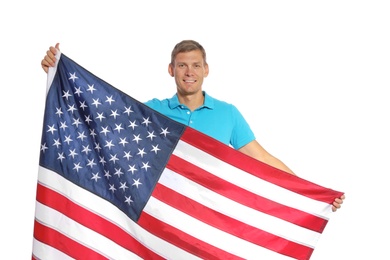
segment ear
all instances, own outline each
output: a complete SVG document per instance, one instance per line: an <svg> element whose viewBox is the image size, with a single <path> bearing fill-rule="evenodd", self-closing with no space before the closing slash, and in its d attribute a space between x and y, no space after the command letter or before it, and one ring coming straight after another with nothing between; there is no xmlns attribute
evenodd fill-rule
<svg viewBox="0 0 390 260"><path fill-rule="evenodd" d="M209 73L209 67L207 63L204 65L205 72L204 73L204 77L207 77Z"/></svg>
<svg viewBox="0 0 390 260"><path fill-rule="evenodd" d="M172 76L170 77L174 77L174 69L172 64L170 63L169 62L168 69L168 73Z"/></svg>

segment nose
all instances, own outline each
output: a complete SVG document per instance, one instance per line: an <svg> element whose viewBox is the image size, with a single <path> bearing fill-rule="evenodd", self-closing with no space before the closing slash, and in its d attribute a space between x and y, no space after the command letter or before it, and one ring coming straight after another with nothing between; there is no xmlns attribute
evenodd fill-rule
<svg viewBox="0 0 390 260"><path fill-rule="evenodd" d="M186 69L185 74L188 75L193 75L194 74L194 70L192 66L187 66Z"/></svg>

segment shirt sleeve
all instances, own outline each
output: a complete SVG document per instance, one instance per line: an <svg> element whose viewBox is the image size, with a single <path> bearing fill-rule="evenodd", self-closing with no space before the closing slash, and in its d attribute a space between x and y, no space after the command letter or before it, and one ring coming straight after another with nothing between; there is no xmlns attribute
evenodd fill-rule
<svg viewBox="0 0 390 260"><path fill-rule="evenodd" d="M233 105L232 106L232 113L234 120L234 125L232 131L231 139L230 142L232 146L236 149L238 149L244 146L254 140L255 140L255 136L249 125L243 116L237 108Z"/></svg>

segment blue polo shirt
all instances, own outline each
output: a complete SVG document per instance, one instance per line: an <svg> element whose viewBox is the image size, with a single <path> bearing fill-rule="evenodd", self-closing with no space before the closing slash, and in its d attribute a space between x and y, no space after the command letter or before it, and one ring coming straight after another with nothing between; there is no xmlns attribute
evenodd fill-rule
<svg viewBox="0 0 390 260"><path fill-rule="evenodd" d="M205 92L203 92L205 98L202 106L193 111L190 110L187 106L180 104L176 93L172 98L160 100L155 98L144 103L155 110L174 120L191 127L237 149L256 139L247 122L237 108L233 105L226 102L215 99L210 96Z"/></svg>

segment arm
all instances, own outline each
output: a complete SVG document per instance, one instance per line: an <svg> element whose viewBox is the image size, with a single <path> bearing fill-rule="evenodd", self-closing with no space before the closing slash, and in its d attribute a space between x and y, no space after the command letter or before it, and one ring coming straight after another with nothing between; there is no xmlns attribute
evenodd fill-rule
<svg viewBox="0 0 390 260"><path fill-rule="evenodd" d="M41 62L41 66L43 70L47 73L49 68L55 66L56 59L55 56L57 52L57 48L59 51L59 43L57 43L54 48L52 45L47 52L46 53L46 54Z"/></svg>
<svg viewBox="0 0 390 260"><path fill-rule="evenodd" d="M255 140L251 142L238 149L238 151L239 151L247 155L265 163L291 174L295 175L292 170L287 167L284 163L269 153ZM333 203L332 206L332 211L334 212L341 207L341 203L342 204L345 197L343 194L340 198L336 198Z"/></svg>
<svg viewBox="0 0 390 260"><path fill-rule="evenodd" d="M269 153L255 140L254 140L249 143L238 149L238 151L239 151L247 155L265 163L279 169L289 173L295 175L292 170L287 167L284 163Z"/></svg>

